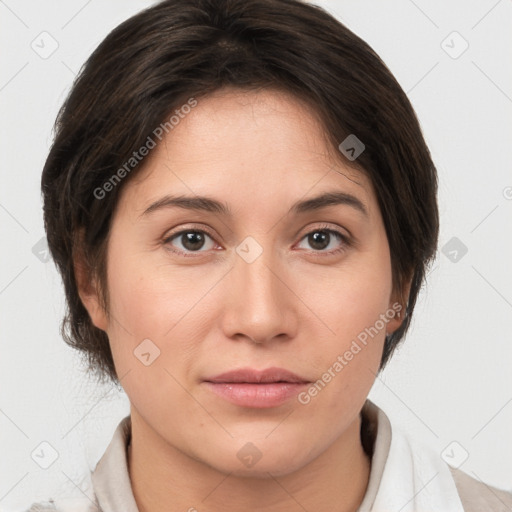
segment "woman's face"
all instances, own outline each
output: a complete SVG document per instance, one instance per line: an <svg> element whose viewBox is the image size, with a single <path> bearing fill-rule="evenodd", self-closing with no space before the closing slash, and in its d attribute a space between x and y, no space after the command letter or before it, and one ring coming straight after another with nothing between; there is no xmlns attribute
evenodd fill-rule
<svg viewBox="0 0 512 512"><path fill-rule="evenodd" d="M399 326L393 306L390 254L384 226L372 186L364 175L344 165L342 153L337 161L331 159L319 124L307 107L294 98L274 91L244 92L226 89L199 100L151 152L145 168L124 187L111 227L107 262L111 317L105 317L99 308L88 307L95 324L108 333L116 369L140 424L183 453L220 471L249 475L284 475L304 466L353 429L377 373L386 334ZM239 369L263 370L274 367L295 373L303 383L249 383L251 375L214 379L221 374ZM316 201L312 199L330 193L332 201ZM189 199L175 205L169 199L178 197Z"/></svg>

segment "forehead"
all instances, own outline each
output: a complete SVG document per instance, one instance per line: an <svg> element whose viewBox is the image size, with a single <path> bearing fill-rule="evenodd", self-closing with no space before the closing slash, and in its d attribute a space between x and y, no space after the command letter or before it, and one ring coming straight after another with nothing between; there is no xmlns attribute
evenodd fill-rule
<svg viewBox="0 0 512 512"><path fill-rule="evenodd" d="M217 196L228 202L239 202L238 206L269 207L272 198L279 198L276 203L291 202L299 197L333 188L358 195L364 203L372 202L372 186L365 174L344 162L344 157L335 153L325 134L320 120L313 109L304 102L286 93L274 90L244 91L233 89L224 89L197 100L197 105L180 116L179 121L161 139L144 162L144 168L127 183L120 200L127 201L140 214L146 206L164 193Z"/></svg>

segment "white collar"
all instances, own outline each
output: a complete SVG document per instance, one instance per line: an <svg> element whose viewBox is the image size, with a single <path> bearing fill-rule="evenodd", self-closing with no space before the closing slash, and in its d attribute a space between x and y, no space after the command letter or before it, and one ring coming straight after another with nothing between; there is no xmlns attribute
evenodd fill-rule
<svg viewBox="0 0 512 512"><path fill-rule="evenodd" d="M368 399L365 403L362 412L366 425L374 432L372 462L367 491L357 512L431 512L435 510L446 512L464 512L454 481L448 466L435 450L418 442L413 443L401 429L392 427L385 412ZM138 512L129 477L127 458L127 447L131 433L131 417L126 415L119 423L111 441L91 476L96 499L102 512Z"/></svg>
<svg viewBox="0 0 512 512"><path fill-rule="evenodd" d="M455 483L448 465L443 460L436 450L418 441L412 441L401 428L394 426L392 430L387 414L368 399L363 408L363 413L377 429L372 460L372 465L366 494L357 512L431 512L435 511L452 512L464 512Z"/></svg>

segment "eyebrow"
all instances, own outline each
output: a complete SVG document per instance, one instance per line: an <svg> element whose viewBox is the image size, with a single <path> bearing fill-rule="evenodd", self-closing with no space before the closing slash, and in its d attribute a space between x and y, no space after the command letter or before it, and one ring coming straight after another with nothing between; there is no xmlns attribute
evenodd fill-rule
<svg viewBox="0 0 512 512"><path fill-rule="evenodd" d="M203 211L220 214L226 216L233 216L228 204L206 196L175 196L167 195L154 202L147 208L143 212L140 217L146 216L160 209L175 207L195 211ZM355 196L351 194L339 191L334 191L330 192L326 192L314 197L294 203L289 212L298 214L317 210L334 205L347 205L357 210L368 218L368 211L362 201Z"/></svg>

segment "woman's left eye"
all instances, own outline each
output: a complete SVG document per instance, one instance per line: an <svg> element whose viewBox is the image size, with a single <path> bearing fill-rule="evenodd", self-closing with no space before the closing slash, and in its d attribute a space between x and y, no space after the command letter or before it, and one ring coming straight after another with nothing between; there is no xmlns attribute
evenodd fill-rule
<svg viewBox="0 0 512 512"><path fill-rule="evenodd" d="M344 250L349 244L347 236L346 236L335 230L324 228L320 228L312 231L305 235L301 240L307 240L308 244L314 249L314 252L321 252L331 254Z"/></svg>

